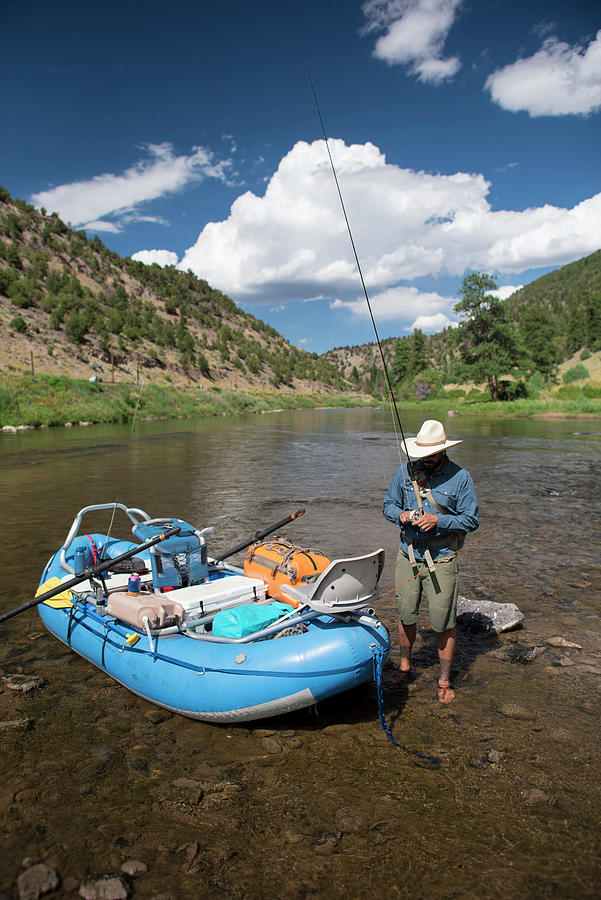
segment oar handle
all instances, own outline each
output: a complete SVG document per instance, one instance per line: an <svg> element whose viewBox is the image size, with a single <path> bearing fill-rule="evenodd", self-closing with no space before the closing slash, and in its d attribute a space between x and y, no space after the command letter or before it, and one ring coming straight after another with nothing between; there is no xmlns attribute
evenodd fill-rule
<svg viewBox="0 0 601 900"><path fill-rule="evenodd" d="M181 532L181 526L176 526L161 534L157 535L143 543L118 556L88 568L73 578L63 582L57 587L42 594L14 609L0 615L0 624L22 612L27 610L80 583L113 567L117 564Z"/></svg>
<svg viewBox="0 0 601 900"><path fill-rule="evenodd" d="M267 529L261 532L256 532L253 538L238 545L224 554L216 558L214 562L220 562L241 551L248 548L252 544L261 541L263 538L288 524L305 513L305 509L301 508Z"/></svg>

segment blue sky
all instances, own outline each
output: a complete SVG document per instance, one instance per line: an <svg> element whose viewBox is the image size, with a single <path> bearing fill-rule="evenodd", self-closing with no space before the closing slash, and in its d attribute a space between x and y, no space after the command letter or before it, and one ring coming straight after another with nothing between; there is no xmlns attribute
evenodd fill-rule
<svg viewBox="0 0 601 900"><path fill-rule="evenodd" d="M0 181L10 192L96 235L119 254L188 268L280 331L294 344L314 352L374 339L307 75L308 60L380 337L408 334L415 326L431 333L458 319L452 310L463 276L474 270L494 274L504 297L519 285L601 248L601 4L587 0L520 0L306 0L302 2L133 2L107 0L101 4L4 0L0 7Z"/></svg>

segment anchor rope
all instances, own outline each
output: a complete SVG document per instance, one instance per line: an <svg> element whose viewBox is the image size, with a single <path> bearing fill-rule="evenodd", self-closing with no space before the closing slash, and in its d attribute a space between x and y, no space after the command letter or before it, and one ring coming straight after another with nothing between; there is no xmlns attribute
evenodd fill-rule
<svg viewBox="0 0 601 900"><path fill-rule="evenodd" d="M389 740L392 744L405 752L439 768L441 763L439 757L427 755L411 749L400 743L395 739L387 722L384 710L383 695L383 676L384 654L382 649L379 645L374 652L374 679L376 683L378 702L378 714L381 726Z"/></svg>

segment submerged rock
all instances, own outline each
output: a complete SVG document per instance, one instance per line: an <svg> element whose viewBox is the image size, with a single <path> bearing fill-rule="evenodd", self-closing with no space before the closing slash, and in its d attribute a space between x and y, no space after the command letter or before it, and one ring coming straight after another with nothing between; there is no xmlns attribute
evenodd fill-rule
<svg viewBox="0 0 601 900"><path fill-rule="evenodd" d="M11 720L6 720L0 721L0 730L18 730L29 731L33 726L32 720L28 717L22 717L22 718Z"/></svg>
<svg viewBox="0 0 601 900"><path fill-rule="evenodd" d="M27 868L18 878L19 900L36 900L46 894L56 889L60 883L60 878L56 871L44 863L34 863Z"/></svg>
<svg viewBox="0 0 601 900"><path fill-rule="evenodd" d="M564 638L560 636L553 636L545 639L545 643L549 646L558 648L571 649L582 649L581 645L573 642L568 641Z"/></svg>
<svg viewBox="0 0 601 900"><path fill-rule="evenodd" d="M8 674L2 675L2 682L4 686L11 690L19 692L29 692L33 690L41 688L45 684L45 680L41 676L15 673Z"/></svg>
<svg viewBox="0 0 601 900"><path fill-rule="evenodd" d="M534 788L523 790L520 795L525 804L529 806L534 806L539 804L543 804L547 805L553 803L551 796L541 789Z"/></svg>
<svg viewBox="0 0 601 900"><path fill-rule="evenodd" d="M473 600L460 596L457 605L457 624L464 627L470 631L494 635L518 627L522 622L525 616L514 603L502 603L486 600Z"/></svg>
<svg viewBox="0 0 601 900"><path fill-rule="evenodd" d="M515 664L527 665L539 656L545 652L545 647L525 646L518 643L513 643L503 649L502 657Z"/></svg>
<svg viewBox="0 0 601 900"><path fill-rule="evenodd" d="M510 703L505 703L499 706L499 711L504 717L526 721L534 718L534 714L528 710L516 704Z"/></svg>
<svg viewBox="0 0 601 900"><path fill-rule="evenodd" d="M131 877L135 877L148 871L147 865L140 861L131 859L124 862L121 867L122 872Z"/></svg>
<svg viewBox="0 0 601 900"><path fill-rule="evenodd" d="M126 900L130 892L128 883L124 877L114 874L107 874L99 877L86 879L81 885L79 891L79 896L86 900Z"/></svg>

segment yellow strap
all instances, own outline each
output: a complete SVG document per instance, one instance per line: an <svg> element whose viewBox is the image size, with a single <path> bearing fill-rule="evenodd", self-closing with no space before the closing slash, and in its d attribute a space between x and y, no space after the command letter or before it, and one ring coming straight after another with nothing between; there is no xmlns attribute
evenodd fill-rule
<svg viewBox="0 0 601 900"><path fill-rule="evenodd" d="M67 589L47 600L43 601L44 604L56 609L73 607L72 600L73 596L72 592ZM53 576L38 587L35 596L37 597L45 593L58 587L62 584L61 580L57 576Z"/></svg>
<svg viewBox="0 0 601 900"><path fill-rule="evenodd" d="M413 480L412 483L419 510L423 516L423 504L417 480Z"/></svg>
<svg viewBox="0 0 601 900"><path fill-rule="evenodd" d="M410 563L413 569L417 571L418 568L413 546L413 545L410 541L408 544L408 555Z"/></svg>
<svg viewBox="0 0 601 900"><path fill-rule="evenodd" d="M428 568L431 573L435 571L435 566L429 549L427 546L424 552L424 558L427 564Z"/></svg>

